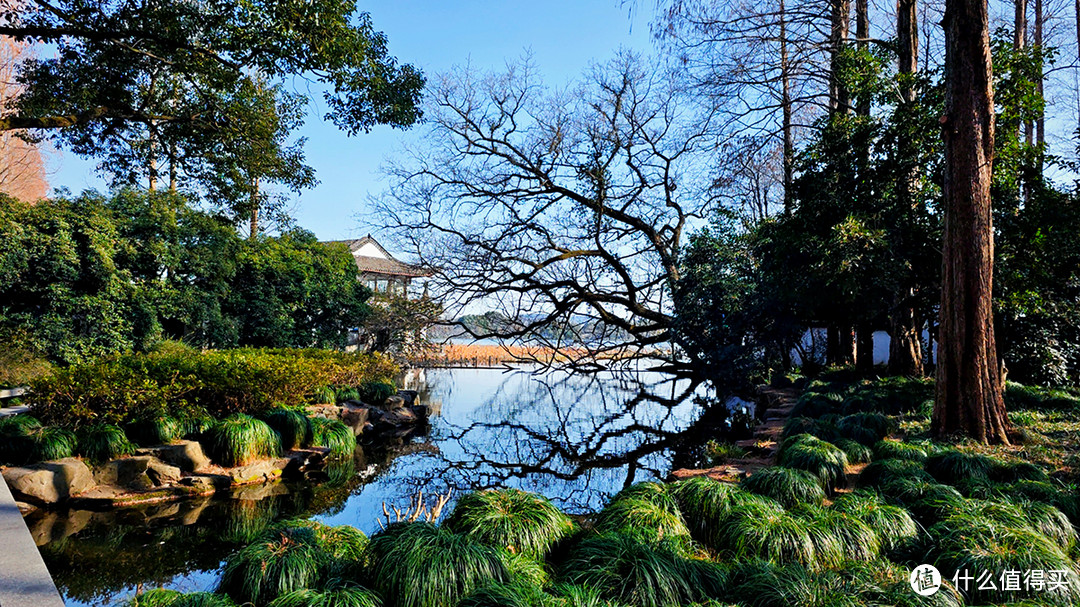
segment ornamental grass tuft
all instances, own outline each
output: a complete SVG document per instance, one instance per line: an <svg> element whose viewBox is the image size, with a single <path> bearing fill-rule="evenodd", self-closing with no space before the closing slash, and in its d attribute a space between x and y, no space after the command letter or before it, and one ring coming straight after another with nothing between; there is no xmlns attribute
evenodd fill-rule
<svg viewBox="0 0 1080 607"><path fill-rule="evenodd" d="M279 456L281 449L281 441L276 432L264 422L244 414L235 414L225 419L217 422L204 433L202 440L210 458L216 463L225 467L242 466L262 458Z"/></svg>
<svg viewBox="0 0 1080 607"><path fill-rule="evenodd" d="M927 453L922 447L901 441L887 439L878 442L873 446L874 458L878 460L894 459L899 460L908 460L920 462L924 462L927 457Z"/></svg>
<svg viewBox="0 0 1080 607"><path fill-rule="evenodd" d="M312 422L304 413L290 409L278 408L259 417L278 434L281 440L282 448L286 450L308 446L312 442L313 433Z"/></svg>
<svg viewBox="0 0 1080 607"><path fill-rule="evenodd" d="M826 496L819 478L810 472L785 467L777 466L756 471L740 483L740 487L750 492L770 497L786 507L790 508L801 504L820 505L824 502Z"/></svg>
<svg viewBox="0 0 1080 607"><path fill-rule="evenodd" d="M315 446L329 447L331 456L344 456L353 454L357 446L356 436L350 428L340 421L315 417L310 419L312 434L311 444Z"/></svg>
<svg viewBox="0 0 1080 607"><path fill-rule="evenodd" d="M29 458L31 462L51 461L71 457L75 452L77 445L77 439L74 433L64 428L53 426L40 429L28 438L30 443Z"/></svg>
<svg viewBox="0 0 1080 607"><path fill-rule="evenodd" d="M310 587L320 579L323 567L329 563L330 557L320 546L314 530L308 527L278 527L269 530L255 541L229 557L226 561L217 591L226 594L238 603L266 604L283 595Z"/></svg>
<svg viewBox="0 0 1080 607"><path fill-rule="evenodd" d="M338 403L335 390L330 386L321 386L315 390L312 396L312 402L315 404L333 404Z"/></svg>
<svg viewBox="0 0 1080 607"><path fill-rule="evenodd" d="M983 480L990 480L990 476L997 465L996 460L984 455L964 452L953 449L930 455L925 462L925 470L940 482L951 485L956 485L962 481Z"/></svg>
<svg viewBox="0 0 1080 607"><path fill-rule="evenodd" d="M80 430L77 434L77 452L86 459L96 463L101 463L134 453L136 447L130 442L121 428L110 424L99 424Z"/></svg>
<svg viewBox="0 0 1080 607"><path fill-rule="evenodd" d="M136 419L125 426L126 435L135 443L140 446L146 447L166 444L178 439L184 434L184 427L177 419L164 415Z"/></svg>
<svg viewBox="0 0 1080 607"><path fill-rule="evenodd" d="M923 468L921 462L913 460L891 459L877 459L862 470L858 478L858 486L865 487L879 488L891 482L899 480L916 480L928 482L935 481Z"/></svg>
<svg viewBox="0 0 1080 607"><path fill-rule="evenodd" d="M340 583L319 589L299 589L281 595L269 603L266 607L382 607L383 603L378 595L368 589L358 585L351 585Z"/></svg>
<svg viewBox="0 0 1080 607"><path fill-rule="evenodd" d="M874 529L857 517L831 508L803 507L796 512L811 522L810 531L815 547L815 559L819 567L837 566L846 561L870 561L878 558L881 551L882 540L878 531ZM831 558L835 558L834 563L829 563Z"/></svg>
<svg viewBox="0 0 1080 607"><path fill-rule="evenodd" d="M482 544L468 537L426 522L393 523L371 538L368 549L370 563L368 577L389 605L397 607L441 607L453 605L472 592L487 584L508 582L512 576L506 565L505 552Z"/></svg>
<svg viewBox="0 0 1080 607"><path fill-rule="evenodd" d="M891 550L915 538L919 532L919 528L909 513L903 508L885 503L877 493L866 491L856 491L838 497L831 508L836 511L856 518L877 532L886 550Z"/></svg>
<svg viewBox="0 0 1080 607"><path fill-rule="evenodd" d="M475 491L461 497L444 525L454 531L487 545L506 549L515 554L521 554L540 559L544 558L552 545L573 531L573 522L546 498L537 494L513 489Z"/></svg>
<svg viewBox="0 0 1080 607"><path fill-rule="evenodd" d="M732 508L730 517L721 529L718 549L736 559L749 559L758 558L779 564L796 563L814 569L836 564L831 554L822 564L818 562L814 539L811 535L810 523L805 519L788 512L778 505L765 503L745 503Z"/></svg>
<svg viewBox="0 0 1080 607"><path fill-rule="evenodd" d="M845 486L848 461L845 453L834 445L810 435L797 435L787 439L782 443L777 456L777 463L782 466L808 471L817 476L821 481L827 493L831 493L837 488Z"/></svg>
<svg viewBox="0 0 1080 607"><path fill-rule="evenodd" d="M595 528L599 533L620 532L635 536L645 541L654 543L669 540L681 541L689 544L690 532L678 508L668 508L655 501L643 496L617 498L608 503L596 518Z"/></svg>
<svg viewBox="0 0 1080 607"><path fill-rule="evenodd" d="M726 520L732 507L736 502L735 495L743 492L737 486L712 479L706 476L699 476L672 483L669 493L675 500L693 539L708 546L716 545L718 534L722 523Z"/></svg>
<svg viewBox="0 0 1080 607"><path fill-rule="evenodd" d="M843 438L835 440L834 444L844 452L848 459L849 463L855 464L870 463L874 458L874 453L871 448L851 439Z"/></svg>
<svg viewBox="0 0 1080 607"><path fill-rule="evenodd" d="M553 602L553 598L548 595L538 586L518 581L507 583L499 583L486 585L472 592L459 603L456 607L546 607Z"/></svg>
<svg viewBox="0 0 1080 607"><path fill-rule="evenodd" d="M597 536L581 541L572 551L562 567L562 579L582 587L598 589L603 597L618 604L636 607L678 607L716 597L724 590L724 572L712 562L687 560L666 544L654 545L641 542L634 537L617 533Z"/></svg>

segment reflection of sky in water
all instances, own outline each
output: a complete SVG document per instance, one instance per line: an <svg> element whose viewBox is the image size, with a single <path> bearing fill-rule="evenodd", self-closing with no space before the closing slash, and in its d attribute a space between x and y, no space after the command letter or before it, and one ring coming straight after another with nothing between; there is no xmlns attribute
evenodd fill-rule
<svg viewBox="0 0 1080 607"><path fill-rule="evenodd" d="M599 508L608 496L629 483L665 477L670 470L672 450L678 447L679 435L700 415L689 382L654 373L584 375L511 373L488 369L429 370L425 398L442 404L441 414L433 419L429 436L418 438L388 460L379 460L370 452L366 460L375 476L349 492L328 493L330 502L314 507L311 486L288 495L260 501L215 500L190 526L179 515L156 520L151 530L135 516L119 513L114 521L96 523L42 551L59 584L79 584L80 597L99 596L83 603L69 597L68 606L112 604L134 592L130 580L144 580L147 589L161 585L186 591L213 589L219 573L214 567L238 544L233 532L237 525L244 530L256 519L267 521L317 511L315 518L330 524L351 524L370 534L378 530L384 502L404 508L419 489L433 502L434 495L453 487L455 496L475 488L514 487L546 494L566 511L578 513ZM127 576L83 575L68 580L64 574L86 568L86 563L107 567L108 553L121 547L127 555L148 554L148 561L163 551L191 551L201 556L184 566L158 566L155 572L139 571L139 558L128 560L124 566L133 568Z"/></svg>

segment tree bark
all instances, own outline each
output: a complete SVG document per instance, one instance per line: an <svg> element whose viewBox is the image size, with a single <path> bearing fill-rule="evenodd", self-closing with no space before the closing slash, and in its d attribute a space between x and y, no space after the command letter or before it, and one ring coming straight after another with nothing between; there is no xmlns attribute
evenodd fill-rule
<svg viewBox="0 0 1080 607"><path fill-rule="evenodd" d="M868 0L856 0L856 44L860 51L864 51L868 48L869 33ZM863 93L858 100L856 111L859 116L870 116L870 96Z"/></svg>
<svg viewBox="0 0 1080 607"><path fill-rule="evenodd" d="M918 31L916 9L916 0L897 0L898 70L900 74L913 75L917 72L918 47ZM901 86L901 96L906 103L914 102L915 92L914 83L909 79L903 79Z"/></svg>
<svg viewBox="0 0 1080 607"><path fill-rule="evenodd" d="M791 80L787 41L787 29L785 0L779 0L779 27L780 61L782 91L781 91L783 145L784 213L790 215L793 211L794 201L793 183L794 161L794 139L792 118Z"/></svg>
<svg viewBox="0 0 1080 607"><path fill-rule="evenodd" d="M839 72L840 66L840 57L845 43L849 37L850 25L850 0L831 0L831 25L830 40L831 54L830 77L830 110L847 112L849 108L850 102L846 89L841 81Z"/></svg>
<svg viewBox="0 0 1080 607"><path fill-rule="evenodd" d="M945 155L943 271L936 395L930 430L939 437L961 434L983 443L1008 443L1010 429L1004 408L1001 370L997 360L992 303L992 289L994 248L990 193L991 171L994 149L994 113L991 60L986 0L947 0L944 22L946 41L945 80L945 114L942 119Z"/></svg>
<svg viewBox="0 0 1080 607"><path fill-rule="evenodd" d="M873 371L874 361L874 344L873 337L874 331L872 327L869 323L863 323L858 327L857 334L856 359L856 366L857 370L864 373L868 373Z"/></svg>
<svg viewBox="0 0 1080 607"><path fill-rule="evenodd" d="M896 375L912 377L920 377L923 373L923 365L922 344L920 338L919 325L917 321L913 302L914 294L913 290L909 288L906 293L899 295L893 303L890 318L889 371L891 375Z"/></svg>
<svg viewBox="0 0 1080 607"><path fill-rule="evenodd" d="M1033 44L1039 53L1043 53L1043 32L1044 20L1042 0L1035 0L1034 9L1034 21ZM1045 118L1044 111L1040 107L1035 123L1035 144L1041 147L1045 141ZM1035 76L1036 92L1040 100L1044 97L1044 86L1043 65L1041 59L1038 64L1038 72ZM1042 154L1040 150L1037 165L1037 173L1041 178L1042 172Z"/></svg>

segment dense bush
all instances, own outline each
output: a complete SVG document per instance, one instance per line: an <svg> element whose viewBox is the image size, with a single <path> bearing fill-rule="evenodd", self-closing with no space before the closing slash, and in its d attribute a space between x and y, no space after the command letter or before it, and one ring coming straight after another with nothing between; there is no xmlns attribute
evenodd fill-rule
<svg viewBox="0 0 1080 607"><path fill-rule="evenodd" d="M387 381L397 370L392 361L382 355L318 350L288 349L244 349L198 352L177 349L146 354L127 354L58 370L33 382L30 403L33 413L48 424L75 426L96 423L121 423L163 415L183 417L204 411L217 418L234 413L258 414L286 404L293 405L305 402L319 389L329 384L357 385L370 380Z"/></svg>

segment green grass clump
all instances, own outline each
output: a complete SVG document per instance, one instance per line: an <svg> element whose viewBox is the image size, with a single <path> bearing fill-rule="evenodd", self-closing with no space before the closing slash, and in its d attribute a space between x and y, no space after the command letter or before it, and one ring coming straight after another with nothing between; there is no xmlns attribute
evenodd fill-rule
<svg viewBox="0 0 1080 607"><path fill-rule="evenodd" d="M872 561L880 556L882 541L879 533L857 517L831 508L801 507L795 512L810 522L810 533L815 546L815 561L819 567L834 567L845 561Z"/></svg>
<svg viewBox="0 0 1080 607"><path fill-rule="evenodd" d="M360 386L358 393L360 400L366 403L377 406L381 406L387 398L394 396L397 392L397 388L391 383L380 381L366 382Z"/></svg>
<svg viewBox="0 0 1080 607"><path fill-rule="evenodd" d="M808 521L786 511L778 505L766 503L744 503L733 508L719 535L719 549L735 559L749 559L758 558L777 563L798 563L811 568L818 568L817 552ZM830 557L822 566L834 565L836 560Z"/></svg>
<svg viewBox="0 0 1080 607"><path fill-rule="evenodd" d="M475 491L461 498L444 524L450 529L487 545L507 549L512 553L543 559L552 545L573 531L573 522L546 498L537 494L512 489Z"/></svg>
<svg viewBox="0 0 1080 607"><path fill-rule="evenodd" d="M334 404L338 402L335 390L330 386L322 386L315 390L312 397L312 402L316 404Z"/></svg>
<svg viewBox="0 0 1080 607"><path fill-rule="evenodd" d="M260 416L280 437L282 448L287 450L306 446L310 444L312 440L313 432L311 420L302 412L290 409L279 408Z"/></svg>
<svg viewBox="0 0 1080 607"><path fill-rule="evenodd" d="M204 433L202 442L210 458L216 463L225 467L242 466L262 458L279 456L281 451L281 440L275 431L264 422L244 414L235 414L216 423Z"/></svg>
<svg viewBox="0 0 1080 607"><path fill-rule="evenodd" d="M1022 598L1038 599L1048 605L1074 605L1080 602L1080 580L1075 572L1075 566L1064 551L1045 536L1025 526L1010 527L980 515L958 514L947 518L927 530L934 541L934 564L942 571L993 572L1043 570L1065 570L1069 581L1064 587L1051 591L1048 587L1040 591L1027 591L981 590L974 584L969 588L968 601L974 604L1007 602Z"/></svg>
<svg viewBox="0 0 1080 607"><path fill-rule="evenodd" d="M832 415L824 418L790 417L783 428L782 435L784 438L793 437L801 435L808 435L816 437L826 441L836 440L841 437L838 430L832 421L838 416Z"/></svg>
<svg viewBox="0 0 1080 607"><path fill-rule="evenodd" d="M999 463L994 467L991 473L993 480L1004 482L1013 482L1021 480L1036 481L1048 481L1050 477L1043 468L1033 463L1025 461L1018 461L1020 462Z"/></svg>
<svg viewBox="0 0 1080 607"><path fill-rule="evenodd" d="M171 607L172 603L182 594L178 591L169 589L159 588L161 589L153 589L137 595L128 600L123 603L123 607Z"/></svg>
<svg viewBox="0 0 1080 607"><path fill-rule="evenodd" d="M665 540L688 541L691 534L678 508L669 508L645 497L624 497L614 499L606 505L596 518L595 527L599 533L619 532L631 535L648 542L660 542Z"/></svg>
<svg viewBox="0 0 1080 607"><path fill-rule="evenodd" d="M996 461L989 457L979 454L966 453L958 450L951 449L929 456L925 462L925 470L940 482L947 484L954 485L962 481L983 480L990 480L990 476L997 465Z"/></svg>
<svg viewBox="0 0 1080 607"><path fill-rule="evenodd" d="M546 607L552 602L552 598L536 585L516 581L503 584L490 584L477 589L460 602L456 607Z"/></svg>
<svg viewBox="0 0 1080 607"><path fill-rule="evenodd" d="M902 459L877 459L861 471L858 478L858 485L864 487L872 487L879 488L894 481L907 480L916 480L930 482L934 480L923 468L921 462Z"/></svg>
<svg viewBox="0 0 1080 607"><path fill-rule="evenodd" d="M226 561L217 591L226 594L239 603L265 604L285 594L310 587L319 580L323 568L329 561L329 556L320 546L314 530L308 527L277 527L266 532L255 541L229 557Z"/></svg>
<svg viewBox="0 0 1080 607"><path fill-rule="evenodd" d="M505 552L482 544L448 529L424 522L394 523L371 538L367 552L371 562L368 574L376 589L390 605L398 607L439 607L453 605L475 590L490 583L508 582L511 576L503 556Z"/></svg>
<svg viewBox="0 0 1080 607"><path fill-rule="evenodd" d="M383 603L377 594L361 586L355 585L336 584L331 587L319 589L299 589L281 595L269 603L266 607L382 607Z"/></svg>
<svg viewBox="0 0 1080 607"><path fill-rule="evenodd" d="M135 596L123 603L123 607L235 607L237 606L228 596L206 592L199 592L183 593L173 590L160 588L150 590Z"/></svg>
<svg viewBox="0 0 1080 607"><path fill-rule="evenodd" d="M77 439L74 433L64 428L53 426L40 429L29 437L30 444L29 461L34 462L57 460L73 456L77 446Z"/></svg>
<svg viewBox="0 0 1080 607"><path fill-rule="evenodd" d="M733 460L743 458L747 456L747 450L730 442L719 442L715 440L709 440L705 446L705 457L708 464L714 466L723 464Z"/></svg>
<svg viewBox="0 0 1080 607"><path fill-rule="evenodd" d="M562 567L562 578L575 585L598 589L603 597L619 604L637 607L678 607L716 597L724 587L723 570L711 563L686 559L666 544L653 545L640 542L634 537L621 534L606 534L581 541L572 551Z"/></svg>
<svg viewBox="0 0 1080 607"><path fill-rule="evenodd" d="M163 415L138 419L127 424L125 431L128 437L137 445L147 447L169 443L182 437L184 428L178 420L169 416Z"/></svg>
<svg viewBox="0 0 1080 607"><path fill-rule="evenodd" d="M874 458L878 460L888 459L905 460L924 462L927 457L927 453L922 447L897 440L881 440L873 446Z"/></svg>
<svg viewBox="0 0 1080 607"><path fill-rule="evenodd" d="M919 528L909 513L903 508L885 503L876 493L867 491L857 491L837 497L831 509L859 519L872 529L877 531L885 548L891 550L915 538L919 532Z"/></svg>
<svg viewBox="0 0 1080 607"><path fill-rule="evenodd" d="M851 439L843 438L835 440L834 444L846 454L849 463L855 464L870 463L874 458L874 454L870 447Z"/></svg>
<svg viewBox="0 0 1080 607"><path fill-rule="evenodd" d="M771 498L788 508L802 504L821 505L826 497L819 478L810 472L778 466L760 470L754 473L740 483L741 487L750 492L766 496Z"/></svg>
<svg viewBox="0 0 1080 607"><path fill-rule="evenodd" d="M24 437L28 436L42 428L42 424L35 417L25 414L15 415L0 417L0 437L6 438L17 437Z"/></svg>
<svg viewBox="0 0 1080 607"><path fill-rule="evenodd" d="M838 413L843 399L842 394L832 393L827 393L805 392L798 398L789 415L791 417L798 417L819 418L826 415Z"/></svg>
<svg viewBox="0 0 1080 607"><path fill-rule="evenodd" d="M99 424L83 429L77 433L77 452L83 457L96 463L101 463L134 453L135 447L128 439L123 430L116 426L108 424Z"/></svg>
<svg viewBox="0 0 1080 607"><path fill-rule="evenodd" d="M732 507L736 502L735 495L742 491L734 485L714 480L706 476L699 476L675 482L671 485L670 494L675 500L693 539L706 545L713 546L717 544L717 535L722 524L727 518Z"/></svg>
<svg viewBox="0 0 1080 607"><path fill-rule="evenodd" d="M844 417L836 424L841 437L852 439L865 445L872 445L883 439L896 429L893 419L881 413L873 412L859 412Z"/></svg>
<svg viewBox="0 0 1080 607"><path fill-rule="evenodd" d="M339 420L331 420L323 418L314 417L310 419L312 430L312 437L311 444L316 446L329 447L331 456L344 456L353 454L357 446L356 436L351 429Z"/></svg>
<svg viewBox="0 0 1080 607"><path fill-rule="evenodd" d="M208 430L213 425L215 421L210 415L204 412L197 412L182 416L177 419L180 426L179 438L190 440L198 440L204 432Z"/></svg>
<svg viewBox="0 0 1080 607"><path fill-rule="evenodd" d="M846 454L835 445L809 435L798 435L784 440L778 452L777 461L779 465L811 472L820 479L827 493L831 493L835 489L846 485L846 469L848 462Z"/></svg>

